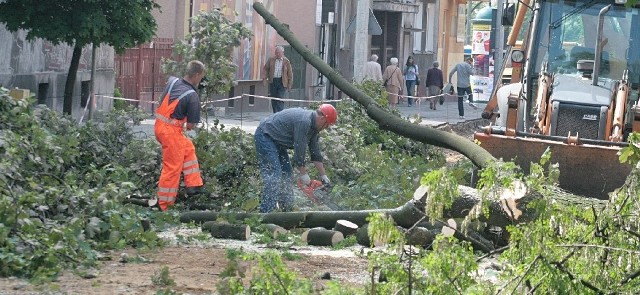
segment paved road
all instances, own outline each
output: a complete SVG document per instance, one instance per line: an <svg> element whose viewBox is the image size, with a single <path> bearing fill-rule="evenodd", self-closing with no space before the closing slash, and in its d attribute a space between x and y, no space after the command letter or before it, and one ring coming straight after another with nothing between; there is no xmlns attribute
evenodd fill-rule
<svg viewBox="0 0 640 295"><path fill-rule="evenodd" d="M477 109L472 108L469 104L464 104L465 112L465 119L460 119L458 115L457 104L457 100L455 96L448 96L443 105L437 105L437 110L433 110L429 109L429 103L416 104L412 107L408 107L406 103L399 104L398 108L404 117L412 118L418 115L422 118L422 124L436 127L448 124L454 124L465 121L479 119L482 111L486 104L484 103L477 103ZM261 119L271 114L270 112L246 112L242 113L231 113L218 116L212 116L208 118L212 124L214 119L219 119L220 123L225 125L227 128L238 127L249 133L253 133L257 127ZM154 119L148 119L143 121L141 126L136 126L135 130L144 132L151 136L153 135L153 129Z"/></svg>

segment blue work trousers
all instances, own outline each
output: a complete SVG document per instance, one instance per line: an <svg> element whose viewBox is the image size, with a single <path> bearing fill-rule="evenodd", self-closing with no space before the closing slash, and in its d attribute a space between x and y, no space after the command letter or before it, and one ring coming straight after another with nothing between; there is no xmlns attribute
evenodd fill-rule
<svg viewBox="0 0 640 295"><path fill-rule="evenodd" d="M286 148L278 145L266 134L265 134L259 126L254 135L258 163L264 187L260 201L260 213L267 213L275 210L278 205L283 212L291 211L293 206L293 193L292 189L293 175L293 171Z"/></svg>

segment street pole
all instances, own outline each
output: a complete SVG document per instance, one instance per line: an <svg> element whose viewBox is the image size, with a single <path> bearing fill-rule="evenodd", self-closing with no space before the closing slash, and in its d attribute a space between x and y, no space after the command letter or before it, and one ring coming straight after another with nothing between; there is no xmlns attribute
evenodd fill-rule
<svg viewBox="0 0 640 295"><path fill-rule="evenodd" d="M370 0L358 0L357 7L355 39L354 52L354 80L358 83L362 82L364 75L365 64L367 60L369 42L368 37L369 36L368 27L369 20Z"/></svg>
<svg viewBox="0 0 640 295"><path fill-rule="evenodd" d="M496 26L495 30L496 34L496 39L495 41L496 47L494 55L494 88L502 81L497 81L501 75L497 71L502 68L504 52L505 38L504 31L504 27L502 24L502 20L505 0L497 0Z"/></svg>
<svg viewBox="0 0 640 295"><path fill-rule="evenodd" d="M90 96L88 101L89 105L89 107L88 120L92 120L95 106L95 76L96 54L96 48L95 43L92 43L92 53L91 64L90 81L91 79L90 88Z"/></svg>

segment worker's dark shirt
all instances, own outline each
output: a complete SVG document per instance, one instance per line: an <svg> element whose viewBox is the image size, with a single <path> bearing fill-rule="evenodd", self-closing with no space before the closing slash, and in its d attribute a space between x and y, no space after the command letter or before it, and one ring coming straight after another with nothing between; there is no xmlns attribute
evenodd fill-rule
<svg viewBox="0 0 640 295"><path fill-rule="evenodd" d="M187 119L187 123L200 123L200 100L196 88L184 79L180 78L174 85L171 91L169 103L171 103L181 95L187 91L192 89L196 91L182 98L171 115L171 118L180 120L186 117ZM171 82L176 77L170 77L167 85L161 97L164 98Z"/></svg>
<svg viewBox="0 0 640 295"><path fill-rule="evenodd" d="M315 111L307 110L300 108L290 108L273 114L262 120L259 126L275 143L285 148L294 150L292 162L296 167L304 166L306 149L309 148L311 159L314 162L322 162L323 158L319 146L319 133L315 127Z"/></svg>

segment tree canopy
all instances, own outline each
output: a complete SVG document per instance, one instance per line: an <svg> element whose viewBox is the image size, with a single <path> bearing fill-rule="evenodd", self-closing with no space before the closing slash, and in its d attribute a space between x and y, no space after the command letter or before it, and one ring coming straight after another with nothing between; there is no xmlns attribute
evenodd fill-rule
<svg viewBox="0 0 640 295"><path fill-rule="evenodd" d="M118 52L150 40L155 34L157 25L151 10L161 7L152 0L62 0L50 1L28 0L6 0L0 3L0 22L5 24L9 31L27 30L27 40L38 38L50 41L55 44L66 43L74 48L65 86L63 112L71 115L73 90L82 48L89 44L106 44L112 46Z"/></svg>
<svg viewBox="0 0 640 295"><path fill-rule="evenodd" d="M50 1L28 0L7 0L0 4L0 22L4 23L11 32L23 29L28 31L27 37L30 41L35 38L41 38L56 44L64 43L74 46L82 46L93 43L98 44L104 43L114 47L118 51L135 46L139 43L148 41L155 35L156 23L151 11L160 6L153 0L62 0Z"/></svg>
<svg viewBox="0 0 640 295"><path fill-rule="evenodd" d="M166 73L178 76L183 73L187 63L192 60L199 60L205 63L207 80L204 98L213 93L226 93L230 88L234 80L237 68L232 59L232 49L240 45L240 40L252 37L252 32L241 23L231 21L218 10L213 11L201 13L191 19L191 33L185 37L185 41L177 43L174 48L174 59L164 60L163 69Z"/></svg>

